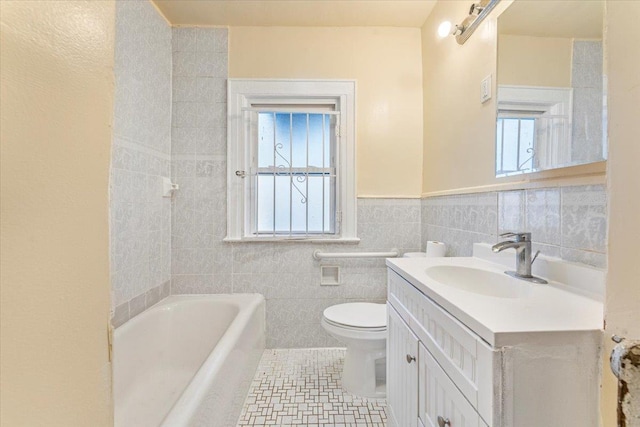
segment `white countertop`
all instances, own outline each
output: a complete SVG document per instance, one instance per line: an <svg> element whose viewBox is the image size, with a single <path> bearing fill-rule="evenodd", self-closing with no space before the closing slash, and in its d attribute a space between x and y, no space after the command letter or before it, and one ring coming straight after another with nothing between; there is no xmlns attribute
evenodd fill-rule
<svg viewBox="0 0 640 427"><path fill-rule="evenodd" d="M433 280L426 273L426 268L437 265L453 265L483 269L503 274L508 269L503 265L474 257L453 257L451 258L404 258L386 259L387 266L402 276L421 292L430 298L492 346L497 347L514 344L521 341L523 333L587 331L601 331L603 327L603 304L598 296L549 280L549 284L543 285L524 282L531 288L524 297L512 298L503 298L483 295L462 290ZM579 268L578 278L583 281L603 280L604 272L600 270L568 264L571 269ZM586 289L592 284L584 284ZM565 278L572 275L563 274ZM552 279L548 274L545 278ZM594 274L593 280L589 274Z"/></svg>

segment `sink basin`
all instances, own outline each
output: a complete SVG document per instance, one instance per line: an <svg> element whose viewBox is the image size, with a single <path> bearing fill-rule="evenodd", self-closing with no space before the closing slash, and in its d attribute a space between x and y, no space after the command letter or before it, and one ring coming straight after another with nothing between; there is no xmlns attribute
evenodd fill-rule
<svg viewBox="0 0 640 427"><path fill-rule="evenodd" d="M426 269L426 274L432 279L442 284L456 288L467 292L501 298L519 298L527 296L531 289L529 284L510 277L505 274L477 268L448 265L437 265Z"/></svg>

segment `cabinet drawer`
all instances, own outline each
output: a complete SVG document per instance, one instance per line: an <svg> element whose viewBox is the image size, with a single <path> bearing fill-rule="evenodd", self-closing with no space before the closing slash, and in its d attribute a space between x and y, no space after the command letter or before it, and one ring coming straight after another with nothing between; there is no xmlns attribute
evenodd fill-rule
<svg viewBox="0 0 640 427"><path fill-rule="evenodd" d="M487 427L475 409L452 382L426 348L420 342L419 347L419 420L427 427L439 427L438 418L449 420L451 427Z"/></svg>
<svg viewBox="0 0 640 427"><path fill-rule="evenodd" d="M388 273L388 299L409 326L457 387L471 404L475 407L485 421L491 424L498 402L494 402L494 384L500 384L499 380L494 382L494 377L500 373L500 352L495 351L469 329L441 308L391 269Z"/></svg>

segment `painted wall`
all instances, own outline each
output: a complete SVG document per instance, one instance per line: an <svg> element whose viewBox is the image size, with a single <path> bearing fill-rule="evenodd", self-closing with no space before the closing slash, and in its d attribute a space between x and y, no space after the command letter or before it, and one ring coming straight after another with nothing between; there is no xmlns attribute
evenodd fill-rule
<svg viewBox="0 0 640 427"><path fill-rule="evenodd" d="M437 38L437 27L441 22L465 15L468 11L462 2L439 1L422 28L422 46L424 103L423 195L475 191L486 191L486 186L492 189L544 187L557 185L600 184L604 182L605 163L577 166L570 169L551 170L533 174L496 179L494 175L495 102L496 84L496 28L498 15L511 4L512 0L503 0L480 25L471 38L464 45L458 45L454 37ZM480 82L490 74L493 82L493 98L483 104L480 101Z"/></svg>
<svg viewBox="0 0 640 427"><path fill-rule="evenodd" d="M554 87L571 87L572 39L564 38L521 36L501 34L498 38L498 58L497 81L502 85L520 85Z"/></svg>
<svg viewBox="0 0 640 427"><path fill-rule="evenodd" d="M1 283L1 403L2 425L11 426L105 426L112 425L111 386L111 368L108 358L107 327L109 319L109 277L108 186L113 106L114 1L62 1L48 2L1 1L0 6L2 46L0 50L1 103Z"/></svg>
<svg viewBox="0 0 640 427"><path fill-rule="evenodd" d="M445 20L453 21L467 15L469 4L458 1L439 1L422 28L422 49L424 110L423 193L487 185L494 183L495 97L482 105L480 101L480 82L492 73L495 85L496 51L496 28L495 13L507 3L502 1L465 44L459 46L454 37L438 38L437 27Z"/></svg>
<svg viewBox="0 0 640 427"><path fill-rule="evenodd" d="M357 79L357 182L359 196L418 197L421 192L422 124L422 98L420 33L418 29L373 27L369 28L231 27L229 39L229 78L326 78Z"/></svg>
<svg viewBox="0 0 640 427"><path fill-rule="evenodd" d="M640 237L640 181L638 174L640 122L640 49L637 44L632 46L628 41L640 39L640 29L634 23L640 14L640 2L607 1L607 26L605 42L605 59L608 76L609 157L608 164L608 182L610 203L609 250L609 265L606 294L606 336L617 334L633 339L640 339L640 264L638 260L637 242ZM607 338L604 357L604 381L602 405L605 426L615 425L616 392L613 377L607 365L608 356L612 344Z"/></svg>
<svg viewBox="0 0 640 427"><path fill-rule="evenodd" d="M116 327L169 294L171 257L171 200L162 197L162 177L170 177L171 135L171 92L172 76L171 29L149 1L118 1L116 7L115 86L113 138L110 193L111 270L113 323Z"/></svg>

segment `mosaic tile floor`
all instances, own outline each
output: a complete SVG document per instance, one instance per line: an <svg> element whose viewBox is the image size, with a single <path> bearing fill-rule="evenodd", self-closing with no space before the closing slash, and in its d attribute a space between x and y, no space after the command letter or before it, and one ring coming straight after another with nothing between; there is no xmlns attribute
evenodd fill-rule
<svg viewBox="0 0 640 427"><path fill-rule="evenodd" d="M238 427L257 426L361 427L386 427L386 403L384 399L368 399L356 397L343 391L341 387L341 378L345 349L323 348L321 349L287 349L265 350L259 365L239 420Z"/></svg>

